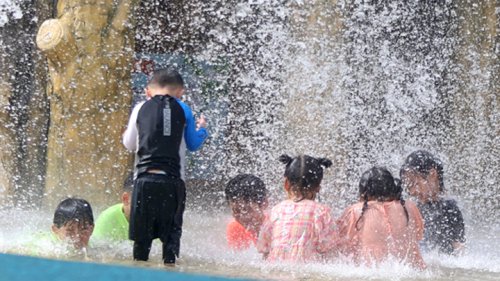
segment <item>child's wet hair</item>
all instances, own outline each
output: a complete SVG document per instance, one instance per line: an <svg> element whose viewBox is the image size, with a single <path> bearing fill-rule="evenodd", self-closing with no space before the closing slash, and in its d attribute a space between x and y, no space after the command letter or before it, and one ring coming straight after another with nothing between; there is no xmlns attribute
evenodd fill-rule
<svg viewBox="0 0 500 281"><path fill-rule="evenodd" d="M83 199L75 198L67 198L59 203L55 211L53 220L53 224L58 228L62 227L69 222L76 221L80 224L94 225L94 221L92 209L90 203Z"/></svg>
<svg viewBox="0 0 500 281"><path fill-rule="evenodd" d="M427 151L423 150L418 150L410 154L406 159L400 171L400 176L402 180L406 172L416 172L422 175L427 176L434 168L436 171L438 176L439 182L439 187L441 192L445 191L444 190L444 168L441 160L436 157Z"/></svg>
<svg viewBox="0 0 500 281"><path fill-rule="evenodd" d="M306 155L300 155L294 158L293 158L288 155L280 155L279 161L286 165L284 176L287 178L291 186L291 191L299 196L298 201L305 199L311 194L317 191L317 190L320 185L323 178L323 169L332 166L332 162L326 158L316 158Z"/></svg>
<svg viewBox="0 0 500 281"><path fill-rule="evenodd" d="M264 182L258 177L254 175L250 174L239 174L230 180L226 185L225 189L225 193L226 199L230 202L241 200L245 202L251 202L259 204L265 203L267 196L267 190Z"/></svg>
<svg viewBox="0 0 500 281"><path fill-rule="evenodd" d="M184 87L184 81L182 77L179 72L173 69L169 68L165 68L163 69L159 69L154 71L152 77L149 82L147 86L157 86L161 88L168 87L166 86L180 87Z"/></svg>
<svg viewBox="0 0 500 281"><path fill-rule="evenodd" d="M358 230L358 225L365 212L368 208L368 203L369 199L374 199L378 201L388 201L399 200L404 210L408 223L409 217L408 211L405 206L405 202L402 196L402 192L401 181L396 178L396 180L387 169L383 167L373 167L362 174L359 184L359 195L362 197L364 202L361 214L356 223L356 227Z"/></svg>

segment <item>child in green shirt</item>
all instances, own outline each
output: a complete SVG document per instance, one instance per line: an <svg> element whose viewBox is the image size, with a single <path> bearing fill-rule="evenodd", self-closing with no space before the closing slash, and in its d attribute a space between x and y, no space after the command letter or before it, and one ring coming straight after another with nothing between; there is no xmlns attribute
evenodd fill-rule
<svg viewBox="0 0 500 281"><path fill-rule="evenodd" d="M86 255L89 240L94 228L94 222L92 209L90 203L83 199L75 198L67 198L59 203L54 213L53 224L51 228L51 232L40 233L33 238L31 242L25 245L21 251L31 255L42 256L56 256Z"/></svg>
<svg viewBox="0 0 500 281"><path fill-rule="evenodd" d="M118 242L128 240L131 194L133 187L133 176L131 173L127 178L124 184L123 191L121 198L122 203L117 204L110 207L102 212L97 219L92 237L92 241L102 241L102 240Z"/></svg>

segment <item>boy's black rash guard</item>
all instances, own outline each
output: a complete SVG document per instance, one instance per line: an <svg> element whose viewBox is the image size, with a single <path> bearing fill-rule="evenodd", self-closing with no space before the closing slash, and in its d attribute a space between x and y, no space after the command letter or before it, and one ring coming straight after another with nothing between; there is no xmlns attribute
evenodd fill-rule
<svg viewBox="0 0 500 281"><path fill-rule="evenodd" d="M181 106L173 97L167 96L156 96L143 104L138 113L137 124L139 140L137 153L138 157L137 170L138 175L154 169L163 171L168 175L175 178L181 178L181 174L180 157L179 152L183 137L184 129L186 122L185 114ZM170 122L170 130L167 136L164 133L164 122ZM165 109L170 113L170 117L165 118L164 113Z"/></svg>
<svg viewBox="0 0 500 281"><path fill-rule="evenodd" d="M429 250L438 249L440 253L452 254L454 251L453 243L457 242L461 243L465 243L465 234L463 217L461 212L457 205L456 201L449 199L441 199L441 200L418 205L425 222L425 230L423 246Z"/></svg>
<svg viewBox="0 0 500 281"><path fill-rule="evenodd" d="M183 110L185 122L184 130L181 144L178 153L180 161L180 170L181 178L185 181L184 169L185 171L185 152L187 148L190 151L196 151L201 147L208 136L208 131L204 128L197 129L192 111L187 105L177 98L174 99ZM136 153L136 159L134 175L134 180L138 175L137 164L139 160L138 152L140 140L139 140L138 117L140 111L147 101L146 102L142 102L136 105L132 111L127 127L126 131L124 132L122 141L124 145L128 150ZM154 121L153 123L157 125L163 121ZM172 105L172 101L170 101L170 106L178 108L174 105ZM172 122L177 119L171 118Z"/></svg>

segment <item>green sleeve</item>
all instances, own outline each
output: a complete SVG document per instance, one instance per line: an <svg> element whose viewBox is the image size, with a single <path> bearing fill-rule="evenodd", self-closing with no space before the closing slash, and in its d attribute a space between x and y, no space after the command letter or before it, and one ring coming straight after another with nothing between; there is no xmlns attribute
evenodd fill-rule
<svg viewBox="0 0 500 281"><path fill-rule="evenodd" d="M129 224L122 210L123 204L117 204L112 206L101 213L97 220L95 224L94 229L92 236L92 241L99 240L123 241L128 239L128 232Z"/></svg>

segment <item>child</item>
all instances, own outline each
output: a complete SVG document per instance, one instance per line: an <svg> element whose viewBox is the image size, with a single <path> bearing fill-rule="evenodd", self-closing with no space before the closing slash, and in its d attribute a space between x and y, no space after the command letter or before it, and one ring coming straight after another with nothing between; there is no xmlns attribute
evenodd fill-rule
<svg viewBox="0 0 500 281"><path fill-rule="evenodd" d="M229 247L236 250L243 250L248 249L251 245L255 244L262 224L265 216L264 212L267 207L267 191L264 182L259 178L253 175L247 174L240 174L229 181L226 186L225 191L226 198L231 208L234 220L230 222L227 226L226 236Z"/></svg>
<svg viewBox="0 0 500 281"><path fill-rule="evenodd" d="M402 262L406 262L418 268L425 268L425 264L420 254L418 242L423 238L423 222L417 207L411 202L405 202L401 197L401 190L388 170L384 168L375 167L362 174L359 186L360 202L353 205L347 209L338 221L339 231L339 247L344 254L353 256L356 263L365 263L369 265L380 262L390 257L394 257Z"/></svg>
<svg viewBox="0 0 500 281"><path fill-rule="evenodd" d="M206 122L203 116L198 119L196 125L191 109L179 99L184 95L184 82L181 76L177 71L168 69L161 69L155 71L146 89L148 100L137 105L132 112L127 128L123 136L123 143L128 150L136 152L137 160L137 178L135 182L132 198L129 234L129 238L134 241L133 256L135 260L147 261L153 240L159 237L163 244L163 260L165 265L174 265L179 253L186 191L183 179L185 147L192 151L200 148L208 135L205 128Z"/></svg>
<svg viewBox="0 0 500 281"><path fill-rule="evenodd" d="M60 241L68 241L78 250L88 247L90 236L92 235L94 227L94 221L92 209L90 203L83 199L73 198L68 198L59 203L56 209L53 220L52 231Z"/></svg>
<svg viewBox="0 0 500 281"><path fill-rule="evenodd" d="M326 206L315 202L323 176L323 169L332 166L332 161L323 158L319 159L304 155L293 158L287 155L282 155L279 160L286 165L284 188L287 194L288 199L280 203L272 209L269 216L265 221L261 229L257 245L258 250L269 261L283 261L302 262L321 259L323 254L327 253L334 247L336 238L335 225L331 217L331 210Z"/></svg>
<svg viewBox="0 0 500 281"><path fill-rule="evenodd" d="M116 242L128 240L131 195L133 188L133 176L131 173L125 181L121 198L122 203L114 205L108 208L101 213L96 221L94 231L92 237L92 241L97 240L115 241Z"/></svg>
<svg viewBox="0 0 500 281"><path fill-rule="evenodd" d="M85 254L89 243L89 239L93 231L94 226L93 213L90 205L86 200L75 198L67 198L59 203L54 213L53 222L50 233L43 233L38 235L29 243L23 246L21 250L22 251L32 255L37 255L49 256L61 254L65 256L69 254ZM57 252L61 249L61 253Z"/></svg>
<svg viewBox="0 0 500 281"><path fill-rule="evenodd" d="M463 217L461 212L457 205L456 201L444 198L444 178L443 165L441 161L428 152L419 150L414 152L408 156L400 172L400 175L404 186L408 191L410 195L415 196L418 200L418 206L423 216L425 222L424 249L438 249L440 253L450 254L454 253L462 248L465 242L465 234Z"/></svg>

